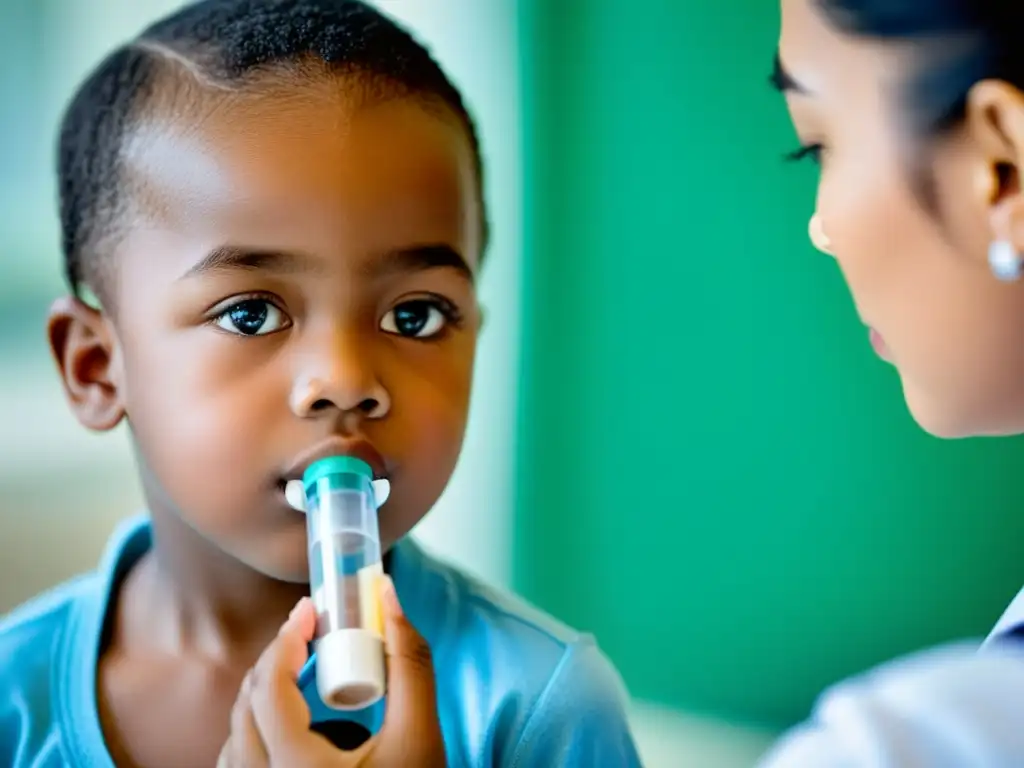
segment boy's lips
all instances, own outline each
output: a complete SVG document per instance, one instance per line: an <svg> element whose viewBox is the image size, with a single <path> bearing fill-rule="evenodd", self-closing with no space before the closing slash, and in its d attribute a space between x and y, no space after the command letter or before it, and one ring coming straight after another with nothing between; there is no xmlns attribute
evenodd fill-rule
<svg viewBox="0 0 1024 768"><path fill-rule="evenodd" d="M368 464L373 472L373 480L389 479L390 471L387 463L378 451L368 441L360 439L346 439L339 437L332 437L315 445L298 456L282 476L282 485L294 480L301 480L308 467L322 459L339 456L347 456L360 459Z"/></svg>

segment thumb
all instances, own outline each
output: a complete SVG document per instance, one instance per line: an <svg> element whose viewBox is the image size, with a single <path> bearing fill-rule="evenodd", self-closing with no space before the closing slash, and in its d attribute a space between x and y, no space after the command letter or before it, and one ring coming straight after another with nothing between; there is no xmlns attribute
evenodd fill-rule
<svg viewBox="0 0 1024 768"><path fill-rule="evenodd" d="M280 759L294 741L296 735L308 733L310 722L310 710L296 684L297 677L307 658L308 644L315 633L316 615L312 602L304 597L294 609L276 637L260 657L252 671L250 697L255 723L271 756Z"/></svg>
<svg viewBox="0 0 1024 768"><path fill-rule="evenodd" d="M435 677L430 646L407 619L400 605L393 581L388 577L384 577L381 587L385 618L385 650L387 662L387 707L382 732L394 733L384 738L386 742L396 738L425 746L432 743L443 746L437 710Z"/></svg>

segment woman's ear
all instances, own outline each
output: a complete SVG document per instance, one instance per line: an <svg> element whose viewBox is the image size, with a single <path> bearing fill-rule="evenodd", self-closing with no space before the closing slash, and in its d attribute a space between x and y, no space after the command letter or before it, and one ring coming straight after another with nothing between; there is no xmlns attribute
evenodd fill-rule
<svg viewBox="0 0 1024 768"><path fill-rule="evenodd" d="M65 296L54 302L49 311L47 329L51 351L57 364L66 396L73 412L81 424L90 430L105 431L115 428L125 416L120 382L120 356L116 340L107 319L100 310L94 309L73 296Z"/></svg>
<svg viewBox="0 0 1024 768"><path fill-rule="evenodd" d="M1017 87L1000 80L984 80L974 85L969 92L966 105L966 126L977 153L978 162L975 171L975 193L980 197L977 201L988 213L992 237L1012 244L1018 253L1024 253L1024 192L1020 177L1024 169L1024 94Z"/></svg>

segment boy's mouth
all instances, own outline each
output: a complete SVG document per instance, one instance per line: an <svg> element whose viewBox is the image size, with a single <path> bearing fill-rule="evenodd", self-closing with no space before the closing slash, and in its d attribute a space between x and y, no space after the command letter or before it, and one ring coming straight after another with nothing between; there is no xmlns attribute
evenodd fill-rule
<svg viewBox="0 0 1024 768"><path fill-rule="evenodd" d="M339 456L346 456L360 459L370 466L374 480L389 479L390 473L387 462L372 444L363 439L346 439L339 437L332 437L315 445L298 456L283 474L280 485L283 489L290 481L301 480L308 467L322 459Z"/></svg>
<svg viewBox="0 0 1024 768"><path fill-rule="evenodd" d="M381 505L389 495L391 474L388 464L378 451L367 441L359 439L346 439L338 437L332 437L316 445L299 455L282 474L276 483L278 491L287 505L298 511L304 511L304 495L302 485L303 476L309 466L322 459L338 456L347 456L361 459L369 465L373 473L374 487Z"/></svg>

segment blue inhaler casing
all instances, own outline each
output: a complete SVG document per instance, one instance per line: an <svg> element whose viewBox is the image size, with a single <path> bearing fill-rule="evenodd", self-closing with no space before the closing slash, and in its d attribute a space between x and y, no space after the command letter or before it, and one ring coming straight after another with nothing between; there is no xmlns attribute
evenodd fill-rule
<svg viewBox="0 0 1024 768"><path fill-rule="evenodd" d="M299 690L306 690L315 679L318 694L324 704L335 710L356 711L371 706L384 696L386 686L380 589L384 573L372 469L365 461L352 457L331 457L314 462L303 475L307 524L311 596L317 615L317 629L310 656L298 679Z"/></svg>

